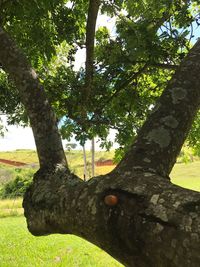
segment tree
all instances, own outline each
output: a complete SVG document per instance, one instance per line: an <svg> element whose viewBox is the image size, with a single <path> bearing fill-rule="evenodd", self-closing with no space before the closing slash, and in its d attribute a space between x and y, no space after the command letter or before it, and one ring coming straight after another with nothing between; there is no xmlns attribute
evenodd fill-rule
<svg viewBox="0 0 200 267"><path fill-rule="evenodd" d="M83 146L86 139L91 139L95 136L99 136L104 147L109 148L111 143L106 140L110 128L117 130L116 140L120 145L119 155L123 151L128 149L152 107L166 85L172 74L190 48L190 42L194 28L198 25L198 5L195 1L191 4L187 3L180 4L179 1L168 2L149 0L145 4L140 0L137 5L131 1L118 1L114 3L107 1L101 1L100 12L115 18L116 24L114 35L105 27L99 27L95 34L96 40L93 54L91 51L91 46L85 44L86 34L89 40L94 39L94 35L87 26L87 18L95 25L95 9L91 8L88 13L88 1L73 1L66 5L66 0L58 0L51 2L44 1L28 3L23 0L10 5L8 0L2 2L2 23L7 31L12 35L28 57L38 74L40 80L56 113L58 120L62 119L61 128L61 134L67 140L73 133ZM28 122L27 113L20 101L18 90L10 81L5 73L0 72L0 91L1 111L8 114L10 123ZM83 68L78 71L73 71L74 55L78 49L83 49L87 46L88 61L94 63L92 77L90 101L84 101L85 90L86 73ZM193 128L190 142L194 147L197 142L195 137L199 126L199 120L195 121ZM87 16L92 10L94 15ZM89 59L93 55L94 60Z"/></svg>
<svg viewBox="0 0 200 267"><path fill-rule="evenodd" d="M22 51L5 30L1 25L0 32L0 61L4 69L14 83L19 92L20 98L27 112L34 135L41 169L35 174L33 183L27 191L23 203L29 231L35 235L44 235L53 233L74 234L86 239L102 248L126 266L198 266L200 262L199 248L200 244L200 211L199 207L200 199L199 193L181 188L170 183L169 175L191 126L200 104L200 86L198 76L200 69L200 41L197 42L181 62L156 104L143 125L129 150L115 169L109 174L97 177L85 182L70 172L68 168L57 126L57 121L40 80ZM152 64L158 65L162 67L165 62L164 51L159 51L159 42L156 38L158 30L164 21L168 21L175 9L182 12L175 13L176 23L192 21L188 12L189 4L177 1L172 5L167 6L161 2L158 9L143 12L144 5L143 1L131 5L132 1L123 1L131 12L132 17L137 6L137 19L137 35L141 32L143 36L148 33L147 28L142 32L144 25L151 25L151 33L144 42L142 50L136 49L137 54L148 54L147 43L156 47L158 62L143 58L148 62L134 65L135 70L130 75L130 69L117 79L118 86L116 93L120 93L121 88L128 88L136 76ZM81 88L83 97L80 107L78 118L82 126L87 125L87 111L91 115L90 108L94 111L89 103L95 93L99 97L94 88L96 76L94 74L94 66L92 62L94 57L93 42L87 40L93 35L94 40L96 17L100 3L98 0L89 2L89 9L88 22L90 17L93 31L86 36L87 52L85 80ZM109 4L102 6L110 13L119 10ZM178 45L176 51L172 49L166 58L177 56ZM133 41L128 40L125 45L127 52ZM157 1L147 2L154 7L158 5ZM118 69L111 68L113 72L115 77ZM150 19L156 18L157 13L159 18L150 23ZM72 110L69 101L69 112L78 110ZM163 12L164 6L170 14ZM104 96L110 97L107 90ZM167 64L169 69L175 65ZM116 1L119 7L122 1ZM125 79L126 86L121 82ZM95 114L100 115L97 109ZM180 33L174 32L176 36Z"/></svg>
<svg viewBox="0 0 200 267"><path fill-rule="evenodd" d="M67 151L71 151L71 150L76 148L77 146L77 144L75 143L67 143L66 146Z"/></svg>

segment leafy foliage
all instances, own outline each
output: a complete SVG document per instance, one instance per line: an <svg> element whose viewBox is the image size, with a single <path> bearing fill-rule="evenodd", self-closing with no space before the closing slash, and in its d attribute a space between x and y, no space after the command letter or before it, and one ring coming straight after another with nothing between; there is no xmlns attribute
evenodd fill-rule
<svg viewBox="0 0 200 267"><path fill-rule="evenodd" d="M80 0L68 1L63 0L49 1L45 0L39 1L27 1L23 0L14 2L6 1L0 6L2 17L2 23L8 32L13 36L29 58L32 64L36 69L58 117L60 128L63 138L69 139L74 133L77 140L83 145L87 139L97 135L102 141L102 147L109 148L112 144L106 139L110 128L117 130L116 140L120 146L120 151L127 149L137 133L141 125L151 110L174 71L188 51L192 45L194 34L194 28L199 26L200 12L200 6L199 1L172 1L144 0L134 1L130 0L102 1L100 8L100 13L116 20L112 34L105 26L99 27L96 32L96 40L94 60L94 72L90 97L88 103L83 103L85 88L85 68L80 68L77 72L74 68L76 51L85 48L87 14L89 1ZM26 114L21 103L16 89L5 74L1 71L0 76L1 95L0 96L1 110L9 115L10 123L28 122ZM200 121L197 117L189 138L189 143L199 149L198 138Z"/></svg>
<svg viewBox="0 0 200 267"><path fill-rule="evenodd" d="M25 170L17 169L18 174L16 175L15 179L12 180L4 184L0 191L0 198L13 198L23 196L26 190L29 186L31 184L34 171L35 170Z"/></svg>

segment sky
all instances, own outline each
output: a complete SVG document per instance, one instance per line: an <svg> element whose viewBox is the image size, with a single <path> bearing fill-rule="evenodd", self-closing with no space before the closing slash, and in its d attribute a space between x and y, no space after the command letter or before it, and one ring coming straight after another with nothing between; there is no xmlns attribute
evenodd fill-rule
<svg viewBox="0 0 200 267"><path fill-rule="evenodd" d="M5 133L4 137L0 137L0 151L7 151L19 149L35 149L35 144L33 136L32 129L29 127L22 127L13 125L9 125L9 127L6 122L6 115L2 115L0 116L3 124L7 130Z"/></svg>

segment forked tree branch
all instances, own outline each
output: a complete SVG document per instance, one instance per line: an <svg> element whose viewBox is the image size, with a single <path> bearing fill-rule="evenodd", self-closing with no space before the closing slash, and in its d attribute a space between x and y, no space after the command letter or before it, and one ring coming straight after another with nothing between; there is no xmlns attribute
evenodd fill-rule
<svg viewBox="0 0 200 267"><path fill-rule="evenodd" d="M200 256L199 252L200 240L200 200L199 193L180 188L152 172L160 173L164 176L168 173L183 142L200 103L200 85L198 77L200 70L200 40L188 55L179 68L160 99L154 111L142 128L135 144L116 170L109 174L94 178L85 183L64 169L58 167L53 171L43 168L34 176L34 181L27 191L23 202L29 230L36 235L44 235L54 233L66 233L75 234L92 242L105 250L125 265L131 267L141 266L148 267L160 266L185 267L195 267L200 265ZM46 167L60 163L65 164L65 159L56 123L56 119L35 73L21 52L4 31L0 27L0 59L4 68L16 84L31 121L38 150L41 166ZM105 201L108 196L114 196L117 201L113 204Z"/></svg>

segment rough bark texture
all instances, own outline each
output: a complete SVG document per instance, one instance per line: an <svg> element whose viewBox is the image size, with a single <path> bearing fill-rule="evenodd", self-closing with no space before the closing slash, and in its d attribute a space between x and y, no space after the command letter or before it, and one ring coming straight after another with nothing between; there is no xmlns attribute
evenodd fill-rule
<svg viewBox="0 0 200 267"><path fill-rule="evenodd" d="M39 82L37 75L30 65L20 49L15 45L13 41L4 30L0 26L0 61L2 65L4 70L8 73L10 77L14 82L19 91L21 98L21 100L25 107L27 111L29 117L33 132L36 144L39 159L40 163L40 166L46 168L51 167L56 164L66 164L66 161L62 145L60 136L58 132L57 123L55 115L46 97L44 90Z"/></svg>
<svg viewBox="0 0 200 267"><path fill-rule="evenodd" d="M93 137L91 141L91 147L92 157L91 161L92 165L92 177L96 176L95 175L95 138Z"/></svg>
<svg viewBox="0 0 200 267"><path fill-rule="evenodd" d="M86 154L85 145L83 145L83 154L84 168L84 180L86 181L88 179L87 168L87 159Z"/></svg>
<svg viewBox="0 0 200 267"><path fill-rule="evenodd" d="M32 71L28 66L24 58L14 46L5 33L1 29L0 36L0 60L18 87L30 117L38 146L38 151L42 165L45 158L53 166L51 170L42 168L35 174L34 181L25 196L23 204L29 231L35 235L44 235L53 233L74 234L82 237L101 247L126 266L135 267L165 267L195 267L200 266L200 194L171 184L169 180L162 178L168 175L175 161L177 155L185 138L200 101L200 85L198 79L198 75L200 71L200 43L199 41L184 61L160 99L154 111L143 127L135 144L125 158L113 172L107 175L96 177L85 183L74 175L62 164L57 164L64 162L59 143L58 157L53 157L50 152L39 148L53 143L55 148L54 138L47 139L48 131L59 139L56 126L52 126L53 114L48 104L41 106L41 99L47 99ZM105 203L105 196L118 201ZM40 125L44 119L44 131L43 136Z"/></svg>
<svg viewBox="0 0 200 267"><path fill-rule="evenodd" d="M94 178L85 183L74 176L66 170L58 168L54 173L40 173L36 174L34 183L26 194L24 201L25 215L27 219L29 231L35 235L44 235L53 233L74 234L83 238L95 244L103 249L126 266L141 267L169 266L186 267L197 267L200 263L200 256L199 252L200 242L200 197L199 193L186 190L173 185L168 181L157 175L149 172L131 172L113 173L103 176ZM115 195L118 199L118 203L112 207L105 204L104 199L106 195Z"/></svg>
<svg viewBox="0 0 200 267"><path fill-rule="evenodd" d="M195 115L200 105L200 84L199 80L200 64L200 42L199 40L179 67L175 74L160 98L150 116L141 129L137 139L126 156L118 166L120 170L130 170L133 168L137 169L140 168L155 172L167 178L175 163L177 157L191 127Z"/></svg>

